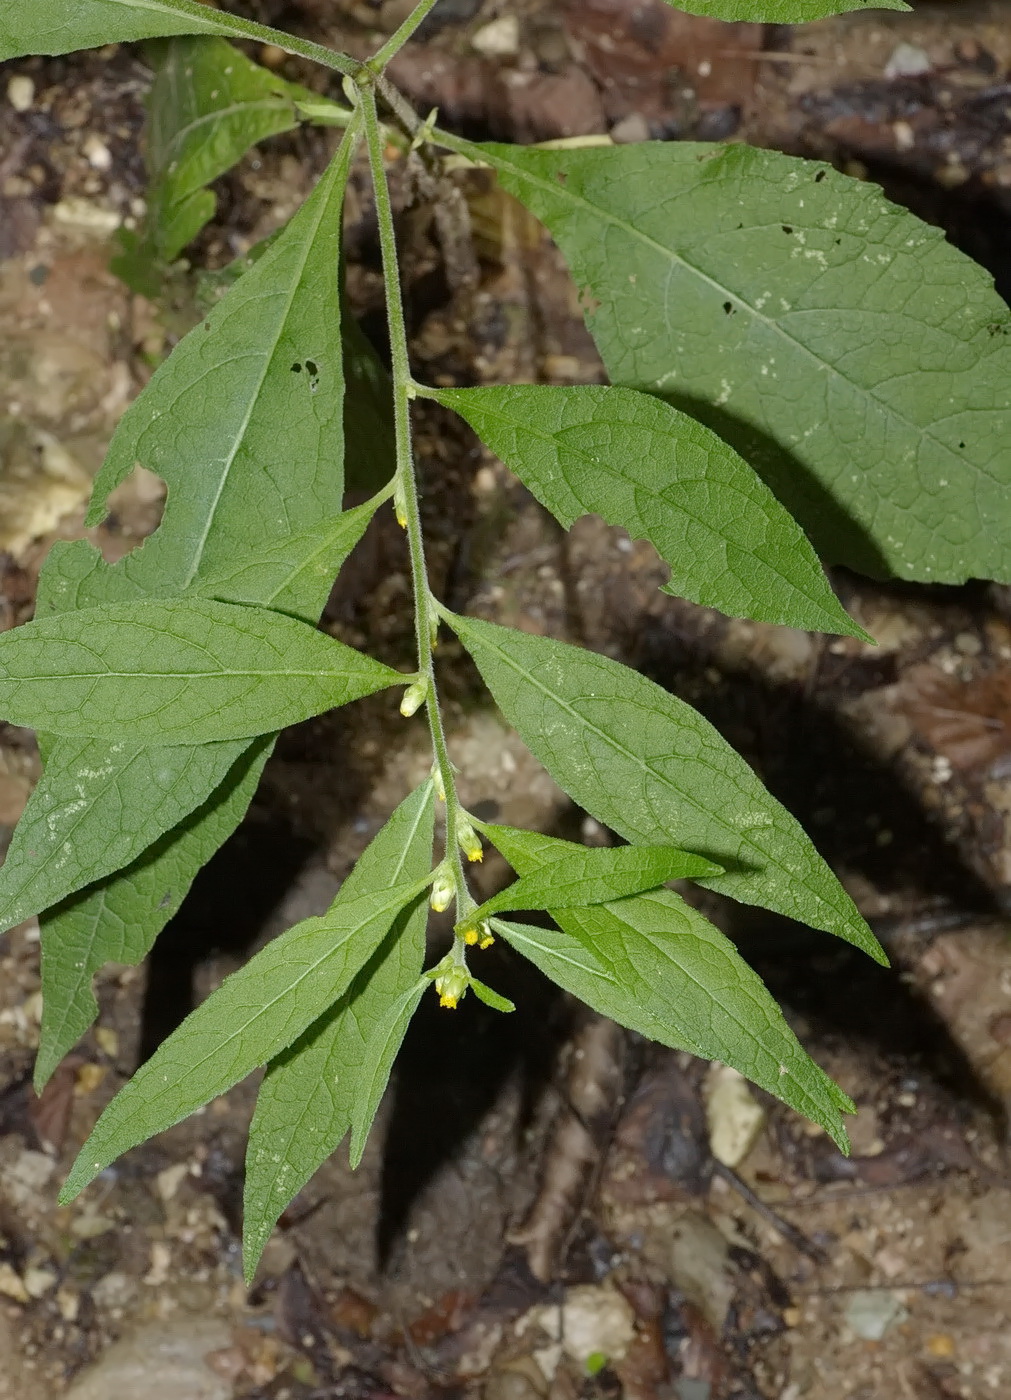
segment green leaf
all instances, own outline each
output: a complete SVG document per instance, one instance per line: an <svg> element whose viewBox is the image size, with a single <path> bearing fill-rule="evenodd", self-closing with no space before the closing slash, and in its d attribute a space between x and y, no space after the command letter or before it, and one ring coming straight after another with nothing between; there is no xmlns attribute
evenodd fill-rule
<svg viewBox="0 0 1011 1400"><path fill-rule="evenodd" d="M155 77L147 101L148 117L146 155L149 177L146 251L151 260L171 262L215 214L216 197L206 186L232 167L259 141L294 128L300 123L296 103L315 100L315 94L258 65L222 38L184 35L151 46Z"/></svg>
<svg viewBox="0 0 1011 1400"><path fill-rule="evenodd" d="M507 998L496 992L484 983L471 976L468 984L480 1001L491 1008L502 1013L510 1013L516 1010L515 1004Z"/></svg>
<svg viewBox="0 0 1011 1400"><path fill-rule="evenodd" d="M166 744L235 739L270 732L405 680L399 673L284 614L205 599L181 599L112 604L39 619L0 636L0 710L11 722L42 728L61 735L100 738L132 744Z"/></svg>
<svg viewBox="0 0 1011 1400"><path fill-rule="evenodd" d="M694 709L615 660L558 641L447 613L445 617L473 658L505 717L561 786L594 817L634 843L671 843L703 853L724 867L724 873L697 882L746 903L760 905L838 935L885 963L885 955L853 904L796 820L768 793L749 766Z"/></svg>
<svg viewBox="0 0 1011 1400"><path fill-rule="evenodd" d="M423 899L401 912L383 943L340 999L270 1066L260 1088L250 1130L246 1161L243 1250L246 1279L250 1278L279 1215L343 1139L352 1123L373 1032L382 1024L390 1004L415 987L424 961L427 906ZM435 802L433 784L429 780L403 801L364 852L339 891L337 905L424 875L431 869Z"/></svg>
<svg viewBox="0 0 1011 1400"><path fill-rule="evenodd" d="M567 530L582 514L594 513L636 538L649 540L671 569L673 578L665 590L730 614L798 627L864 636L835 598L814 551L800 529L749 465L710 430L651 395L613 387L505 386L439 391L432 396L459 413Z"/></svg>
<svg viewBox="0 0 1011 1400"><path fill-rule="evenodd" d="M61 1060L87 1030L99 1012L92 987L92 977L107 962L137 965L145 958L160 931L178 911L196 874L237 827L252 799L276 736L269 735L240 746L242 750L224 783L178 825L157 839L140 857L116 875L53 908L41 918L41 975L43 1000L40 1042L34 1073L35 1090L39 1093ZM151 749L166 761L177 749Z"/></svg>
<svg viewBox="0 0 1011 1400"><path fill-rule="evenodd" d="M350 490L377 491L393 477L396 463L392 387L389 375L353 314L345 305L343 314L344 368L346 384L344 407L345 454L347 485Z"/></svg>
<svg viewBox="0 0 1011 1400"><path fill-rule="evenodd" d="M845 1151L846 1141L839 1111L854 1112L851 1101L803 1050L766 987L723 934L673 892L661 890L588 909L550 911L560 930L543 930L494 920L493 928L553 980L603 1014L660 1043L730 1065L826 1129ZM557 860L570 843L503 826L487 826L487 836L518 872L529 872Z"/></svg>
<svg viewBox="0 0 1011 1400"><path fill-rule="evenodd" d="M223 781L246 746L245 741L186 748L180 756L162 747L131 748L110 757L109 746L99 740L59 740L50 749L43 778L36 787L19 822L0 872L0 928L6 930L133 861L166 830L175 827Z"/></svg>
<svg viewBox="0 0 1011 1400"><path fill-rule="evenodd" d="M257 40L311 58L341 72L352 73L358 65L353 59L318 45L190 0L18 0L6 6L0 21L0 62L26 55L56 55L107 44L183 34L210 34Z"/></svg>
<svg viewBox="0 0 1011 1400"><path fill-rule="evenodd" d="M717 875L722 873L721 867L708 860L671 846L642 845L613 848L590 848L570 843L558 843L558 862L545 864L519 879L469 913L457 926L459 931L475 928L492 913L508 910L545 910L551 908L572 908L612 901L663 885L667 880Z"/></svg>
<svg viewBox="0 0 1011 1400"><path fill-rule="evenodd" d="M396 914L424 888L430 876L351 900L337 900L326 915L305 920L278 936L200 1005L142 1066L104 1112L78 1156L60 1198L63 1203L73 1199L116 1156L169 1127L225 1091L290 1044L342 994L385 937Z"/></svg>
<svg viewBox="0 0 1011 1400"><path fill-rule="evenodd" d="M843 13L871 10L890 10L907 11L912 7L903 0L675 0L667 0L677 9L691 14L729 21L749 21L780 24L799 24Z"/></svg>
<svg viewBox="0 0 1011 1400"><path fill-rule="evenodd" d="M977 577L1011 580L1011 451L1011 313L994 291L991 277L945 241L942 233L884 199L879 189L821 165L765 150L672 142L587 150L543 150L498 146L466 147L492 163L503 186L544 221L560 246L588 305L587 319L613 383L663 394L716 428L751 463L805 530L822 556L872 574L951 583Z"/></svg>
<svg viewBox="0 0 1011 1400"><path fill-rule="evenodd" d="M430 982L427 977L423 977L388 1006L374 1029L367 1046L359 1076L351 1123L350 1164L355 1170L360 1164L368 1135L389 1081L393 1065L402 1044L411 1020Z"/></svg>
<svg viewBox="0 0 1011 1400"><path fill-rule="evenodd" d="M86 541L54 546L40 577L38 613L49 613L201 586L250 557L333 518L338 531L343 490L342 375L332 387L335 406L312 399L313 422L306 417L305 394L289 392L293 378L286 352L291 345L313 345L320 364L343 361L340 291L332 254L340 232L344 189L355 139L349 134L313 194L247 277L176 350L120 424L110 452L111 472L95 493L98 508L143 447L170 488L164 518L155 536L118 564L108 565ZM139 962L180 905L195 875L238 824L249 805L273 739L254 741L220 790L120 874L42 917L43 1022L35 1083L41 1085L97 1013L90 980L105 961ZM254 598L248 574L241 581L248 601L278 607L315 623L328 595L331 582L316 573L307 554L304 569L274 591L287 574L264 576L265 593ZM162 749L158 762L193 771L193 762L183 748ZM203 515L175 508L191 494L204 501ZM289 458L277 446L277 435L298 448ZM109 749L96 768L120 761ZM225 395L230 408L223 414L216 396ZM259 350L249 336L266 337Z"/></svg>
<svg viewBox="0 0 1011 1400"><path fill-rule="evenodd" d="M211 576L275 540L312 527L340 512L343 493L343 352L336 250L340 235L344 188L355 138L349 135L312 196L259 260L157 370L144 392L123 415L98 478L87 521L94 526L102 520L108 495L139 463L166 481L168 496L161 526L150 539L108 571L125 575L134 587L163 594L189 587L201 575Z"/></svg>
<svg viewBox="0 0 1011 1400"><path fill-rule="evenodd" d="M374 499L315 526L268 545L255 556L240 560L216 575L201 579L199 589L201 594L223 601L244 604L262 604L280 612L290 613L306 621L314 621L320 610L316 603L329 592L341 566L363 534L379 503ZM312 599L308 615L305 610L305 599Z"/></svg>

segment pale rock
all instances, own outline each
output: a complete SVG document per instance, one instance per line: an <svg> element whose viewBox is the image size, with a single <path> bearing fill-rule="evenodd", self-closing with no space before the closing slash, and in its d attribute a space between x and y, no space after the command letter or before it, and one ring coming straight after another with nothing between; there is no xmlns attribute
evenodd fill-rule
<svg viewBox="0 0 1011 1400"><path fill-rule="evenodd" d="M765 1112L753 1096L747 1082L739 1072L726 1065L716 1065L709 1073L706 1088L706 1107L710 1138L710 1146L713 1156L727 1167L734 1168L742 1162L761 1133L765 1120Z"/></svg>
<svg viewBox="0 0 1011 1400"><path fill-rule="evenodd" d="M905 1320L908 1314L897 1294L885 1289L856 1290L850 1296L844 1308L844 1319L856 1336L866 1341L880 1342L891 1327Z"/></svg>
<svg viewBox="0 0 1011 1400"><path fill-rule="evenodd" d="M83 154L92 168L101 171L108 171L112 165L112 156L108 146L97 133L91 133L85 140L83 146Z"/></svg>
<svg viewBox="0 0 1011 1400"><path fill-rule="evenodd" d="M888 78L917 76L932 70L933 64L928 54L923 48L903 41L893 51L884 68L884 76Z"/></svg>
<svg viewBox="0 0 1011 1400"><path fill-rule="evenodd" d="M22 1279L9 1263L3 1262L0 1266L0 1295L22 1304L30 1302L30 1296Z"/></svg>
<svg viewBox="0 0 1011 1400"><path fill-rule="evenodd" d="M38 1207L43 1201L43 1193L54 1173L56 1164L48 1154L32 1150L24 1150L4 1172L3 1182L4 1194L14 1207Z"/></svg>
<svg viewBox="0 0 1011 1400"><path fill-rule="evenodd" d="M563 1304L542 1305L531 1310L523 1320L536 1324L557 1345L582 1366L594 1355L601 1354L610 1360L619 1360L624 1357L634 1336L634 1314L628 1302L613 1288L606 1286L582 1285L567 1289ZM540 1353L534 1352L539 1364L547 1376Z"/></svg>
<svg viewBox="0 0 1011 1400"><path fill-rule="evenodd" d="M166 1168L157 1174L155 1179L158 1196L166 1203L174 1198L182 1182L189 1172L190 1168L188 1162L180 1162Z"/></svg>
<svg viewBox="0 0 1011 1400"><path fill-rule="evenodd" d="M21 74L15 74L9 80L7 88L7 95L8 101L15 111L22 113L28 111L33 105L35 94L35 84L29 76Z"/></svg>
<svg viewBox="0 0 1011 1400"><path fill-rule="evenodd" d="M519 50L519 20L513 15L504 15L482 26L471 38L471 46L486 57L501 58L515 56Z"/></svg>
<svg viewBox="0 0 1011 1400"><path fill-rule="evenodd" d="M170 1321L148 1324L125 1336L108 1348L96 1364L83 1373L65 1394L65 1400L147 1400L231 1400L232 1386L226 1379L216 1374L206 1362L207 1355L228 1346L231 1332L224 1321L180 1314Z"/></svg>
<svg viewBox="0 0 1011 1400"><path fill-rule="evenodd" d="M59 1277L50 1269L34 1266L26 1269L24 1275L24 1288L30 1297L36 1299L41 1298L57 1284Z"/></svg>

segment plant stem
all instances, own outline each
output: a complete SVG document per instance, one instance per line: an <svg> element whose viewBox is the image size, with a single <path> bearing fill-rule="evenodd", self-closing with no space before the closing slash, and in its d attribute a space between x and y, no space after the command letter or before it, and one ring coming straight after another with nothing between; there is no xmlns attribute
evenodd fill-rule
<svg viewBox="0 0 1011 1400"><path fill-rule="evenodd" d="M343 74L352 74L360 69L360 62L352 57L312 41L220 11L213 11L212 16L216 28L229 29L237 40L253 40L278 48L287 53L307 58L326 67Z"/></svg>
<svg viewBox="0 0 1011 1400"><path fill-rule="evenodd" d="M415 604L415 624L419 680L427 686L425 703L435 762L445 796L446 816L446 853L454 870L458 919L475 907L468 889L456 833L461 812L438 699L433 653L433 639L439 616L429 586L411 439L410 404L417 391L411 373L392 205L383 161L383 137L371 86L362 87L359 95L375 197L384 275L391 350L396 448L396 492L407 533Z"/></svg>
<svg viewBox="0 0 1011 1400"><path fill-rule="evenodd" d="M375 73L380 73L386 65L411 37L431 11L438 0L420 0L395 31L368 62L367 66Z"/></svg>

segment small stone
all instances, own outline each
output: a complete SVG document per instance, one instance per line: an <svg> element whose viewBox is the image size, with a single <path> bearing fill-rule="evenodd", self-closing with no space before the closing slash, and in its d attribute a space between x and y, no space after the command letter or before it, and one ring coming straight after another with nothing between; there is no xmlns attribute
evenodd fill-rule
<svg viewBox="0 0 1011 1400"><path fill-rule="evenodd" d="M57 1276L52 1270L40 1267L28 1267L24 1273L23 1280L25 1291L33 1298L41 1298L55 1286L58 1280Z"/></svg>
<svg viewBox="0 0 1011 1400"><path fill-rule="evenodd" d="M139 1395L148 1400L231 1400L233 1389L231 1382L216 1373L206 1362L206 1357L227 1347L230 1341L229 1329L223 1321L180 1314L168 1322L151 1323L125 1336L108 1348L95 1365L82 1374L65 1394L65 1400L136 1400Z"/></svg>
<svg viewBox="0 0 1011 1400"><path fill-rule="evenodd" d="M79 196L69 196L57 202L52 211L52 217L55 222L66 227L73 227L100 237L108 236L120 226L121 220L120 215L114 210L103 208L89 200Z"/></svg>
<svg viewBox="0 0 1011 1400"><path fill-rule="evenodd" d="M189 1163L183 1162L172 1165L158 1173L155 1179L157 1192L161 1199L166 1203L173 1199L177 1192L179 1187L189 1171Z"/></svg>
<svg viewBox="0 0 1011 1400"><path fill-rule="evenodd" d="M94 1239L116 1228L116 1221L91 1210L87 1210L72 1220L69 1228L72 1235L76 1238L82 1240Z"/></svg>
<svg viewBox="0 0 1011 1400"><path fill-rule="evenodd" d="M640 112L632 112L619 121L610 131L611 139L617 144L634 144L648 141L651 135L649 126L645 117Z"/></svg>
<svg viewBox="0 0 1011 1400"><path fill-rule="evenodd" d="M916 76L931 71L933 67L930 57L923 48L903 41L894 49L884 68L884 76L888 78Z"/></svg>
<svg viewBox="0 0 1011 1400"><path fill-rule="evenodd" d="M484 56L499 58L516 56L519 50L519 20L513 15L504 15L482 26L471 38L471 46Z"/></svg>
<svg viewBox="0 0 1011 1400"><path fill-rule="evenodd" d="M259 54L259 60L266 67L276 70L283 64L286 58L286 52L275 44L264 44L261 48Z"/></svg>
<svg viewBox="0 0 1011 1400"><path fill-rule="evenodd" d="M26 75L20 74L14 74L9 80L7 88L7 97L10 104L17 112L22 113L28 111L33 105L35 94L35 85L32 79Z"/></svg>
<svg viewBox="0 0 1011 1400"><path fill-rule="evenodd" d="M549 1336L562 1338L560 1347L583 1367L591 1356L601 1353L609 1360L619 1360L624 1357L635 1335L634 1314L626 1299L613 1288L605 1286L582 1285L567 1289L562 1305L546 1305L532 1309L526 1316ZM541 1369L548 1376L539 1352L533 1352ZM521 1319L516 1331L521 1332L524 1319Z"/></svg>
<svg viewBox="0 0 1011 1400"><path fill-rule="evenodd" d="M93 169L106 171L111 168L113 161L111 153L108 147L101 137L92 132L85 140L82 148L84 156Z"/></svg>
<svg viewBox="0 0 1011 1400"><path fill-rule="evenodd" d="M940 1359L950 1359L954 1356L955 1350L954 1338L947 1334L934 1334L927 1339L926 1349L931 1356Z"/></svg>
<svg viewBox="0 0 1011 1400"><path fill-rule="evenodd" d="M30 1302L30 1295L23 1281L10 1264L0 1262L0 1294L22 1304Z"/></svg>
<svg viewBox="0 0 1011 1400"><path fill-rule="evenodd" d="M714 1157L728 1167L733 1168L743 1161L761 1133L765 1120L765 1111L753 1096L747 1083L740 1073L728 1066L718 1065L711 1070L707 1080L707 1115L710 1137L710 1147Z"/></svg>
<svg viewBox="0 0 1011 1400"><path fill-rule="evenodd" d="M885 1289L857 1290L851 1296L845 1307L845 1320L854 1333L863 1340L880 1342L891 1327L905 1319L908 1314L895 1293Z"/></svg>
<svg viewBox="0 0 1011 1400"><path fill-rule="evenodd" d="M31 1150L24 1150L6 1170L4 1176L5 1193L14 1207L38 1206L43 1199L44 1190L56 1168L55 1162L48 1154Z"/></svg>
<svg viewBox="0 0 1011 1400"><path fill-rule="evenodd" d="M62 1287L57 1290L56 1299L57 1306L61 1316L66 1322L75 1322L78 1316L80 1307L80 1295L73 1289L66 1287Z"/></svg>
<svg viewBox="0 0 1011 1400"><path fill-rule="evenodd" d="M154 1241L151 1246L150 1255L151 1265L148 1272L143 1279L144 1284L153 1287L161 1287L170 1277L172 1260L171 1251L168 1245L161 1241Z"/></svg>
<svg viewBox="0 0 1011 1400"><path fill-rule="evenodd" d="M111 1058L115 1058L119 1052L119 1037L115 1030L105 1027L100 1027L95 1030L95 1039L101 1051Z"/></svg>
<svg viewBox="0 0 1011 1400"><path fill-rule="evenodd" d="M75 1077L74 1090L75 1095L83 1097L88 1095L100 1086L107 1074L107 1067L91 1063L87 1063L79 1067Z"/></svg>

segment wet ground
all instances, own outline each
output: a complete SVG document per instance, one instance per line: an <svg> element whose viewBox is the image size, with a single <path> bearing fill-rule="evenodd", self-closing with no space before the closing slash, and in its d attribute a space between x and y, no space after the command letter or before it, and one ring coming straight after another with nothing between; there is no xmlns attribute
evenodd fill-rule
<svg viewBox="0 0 1011 1400"><path fill-rule="evenodd" d="M1006 590L888 588L840 573L839 592L879 647L731 621L658 593L665 574L648 549L587 518L566 539L501 466L440 410L418 419L435 584L451 606L596 647L629 662L703 709L805 823L893 955L890 973L801 928L712 899L705 907L773 986L805 1044L858 1102L853 1158L842 1159L824 1136L721 1069L650 1047L587 1014L495 949L494 983L520 1003L508 1019L467 1003L452 1017L429 1006L418 1016L360 1172L339 1151L284 1216L250 1294L241 1284L237 1233L244 1135L257 1087L251 1082L115 1165L72 1208L55 1207L60 1179L102 1105L165 1033L263 938L323 905L395 801L428 769L422 736L379 698L285 735L249 818L166 933L148 969L108 968L98 980L102 1019L36 1102L28 1084L38 1018L38 929L28 924L0 942L0 1397L205 1400L486 1393L490 1400L666 1400L998 1397L1011 1393L1011 1198L1004 1144L1011 1086L1011 601ZM823 157L877 180L1011 284L1011 10L1003 4L921 4L912 16L862 14L797 30L690 20L657 3L599 0L560 8L444 0L396 74L418 106L470 135L526 140L609 132L617 139L744 139ZM155 306L129 293L106 269L113 234L144 215L140 132L146 73L137 55L116 48L66 60L8 65L0 76L0 615L6 627L30 617L38 568L53 539L80 535L84 498L117 418L187 322L185 297ZM399 180L415 362L433 382L596 381L601 371L559 258L532 220L473 172L434 194ZM474 674L447 643L446 682L465 802L502 819L606 843L609 835L576 812L483 702ZM197 265L218 267L275 228L311 187L331 138L311 132L266 145L219 185L219 216L193 251ZM399 531L376 521L333 594L325 625L395 664L409 657L408 581ZM241 10L363 53L403 17L400 0L378 6L264 1ZM357 177L348 201L349 288L364 326L382 346L381 282L366 184ZM158 482L131 479L96 537L109 555L126 552L158 523ZM0 731L0 823L15 822L39 770L31 735ZM304 81L298 62L261 55Z"/></svg>

